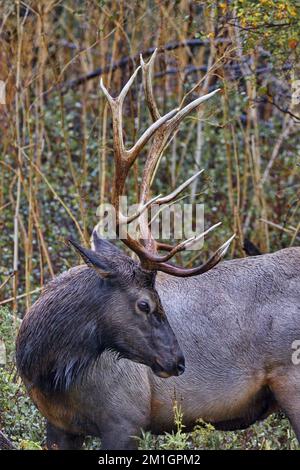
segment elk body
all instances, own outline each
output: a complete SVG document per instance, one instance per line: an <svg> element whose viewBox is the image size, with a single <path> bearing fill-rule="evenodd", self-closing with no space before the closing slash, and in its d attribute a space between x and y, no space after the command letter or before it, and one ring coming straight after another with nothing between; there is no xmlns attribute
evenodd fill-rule
<svg viewBox="0 0 300 470"><path fill-rule="evenodd" d="M139 257L139 263L132 260L109 242L93 234L93 251L72 242L88 265L74 268L53 280L23 319L17 342L17 362L19 371L33 400L48 421L47 444L49 448L80 448L85 435L99 435L104 449L123 449L135 447L141 429L159 433L172 430L174 398L180 404L187 430L201 417L222 429L237 429L246 427L279 408L286 412L299 439L300 435L300 367L292 364L293 341L300 339L300 248L291 248L272 254L220 263L233 237L221 246L203 265L188 269L169 263L171 258L202 238L216 226L175 246L159 243L153 237L149 228L146 211L154 202L159 205L171 203L201 172L190 178L167 196L150 198L150 186L162 153L183 118L216 93L209 93L161 117L154 100L151 79L156 51L148 63L141 62L146 100L153 122L130 150L125 148L122 129L122 108L125 97L136 75L136 71L117 98L112 98L102 83L101 87L112 110L115 169L112 200L116 213L116 232L118 236L129 223L138 218L140 231L136 238L128 234L121 241ZM142 177L138 209L131 217L121 214L120 196L124 195L126 178L137 157L151 139ZM180 348L185 356L186 368L184 375L184 361Z"/></svg>
<svg viewBox="0 0 300 470"><path fill-rule="evenodd" d="M71 381L66 391L54 391L45 375L45 382L37 380L41 367L45 370L51 360L51 349L60 348L60 365L69 352L68 345L63 342L58 315L49 306L50 299L61 299L63 291L71 289L74 294L71 306L75 313L83 288L87 297L93 297L97 275L92 268L80 266L72 269L55 280L33 309L21 330L18 349L19 367L32 398L48 421L48 448L80 448L85 435L99 435L104 449L125 449L134 447L137 443L131 436L139 436L142 429L160 433L171 430L174 422L173 407L175 398L182 411L187 431L201 418L224 430L242 429L280 408L287 414L297 435L300 440L300 366L292 363L293 342L300 339L300 248L289 248L273 254L223 262L205 274L185 279L158 273L156 287L173 330L179 340L185 356L186 369L183 375L166 379L157 377L150 368L125 359L117 360L114 352L106 351L95 360L87 364L83 374ZM43 338L48 347L44 353L33 347L36 355L30 377L21 361L31 344ZM75 344L80 345L79 340L83 326L70 325ZM132 338L126 340L134 345L136 332L131 330ZM52 336L50 330L55 325L57 333Z"/></svg>

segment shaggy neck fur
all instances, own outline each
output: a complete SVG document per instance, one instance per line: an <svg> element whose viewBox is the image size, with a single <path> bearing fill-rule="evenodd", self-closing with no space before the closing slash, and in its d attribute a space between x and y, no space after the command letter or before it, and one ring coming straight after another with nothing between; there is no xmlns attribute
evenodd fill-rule
<svg viewBox="0 0 300 470"><path fill-rule="evenodd" d="M18 340L17 351L17 362L20 373L35 386L46 392L53 391L65 391L73 384L82 378L87 370L94 364L96 360L107 346L101 327L101 318L105 313L107 303L111 295L109 288L93 269L81 266L72 269L58 277L47 286L43 294L30 310L24 318Z"/></svg>

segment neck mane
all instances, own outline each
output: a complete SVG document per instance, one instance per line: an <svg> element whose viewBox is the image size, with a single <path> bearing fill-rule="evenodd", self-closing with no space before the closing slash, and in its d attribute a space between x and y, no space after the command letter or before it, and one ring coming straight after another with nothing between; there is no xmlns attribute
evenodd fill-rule
<svg viewBox="0 0 300 470"><path fill-rule="evenodd" d="M45 392L55 391L60 392L65 391L83 379L88 370L94 365L106 347L101 329L101 321L108 297L108 290L105 283L93 269L83 266L78 266L59 276L49 283L42 295L27 313L22 323L17 344L17 364L21 375L34 386L38 387Z"/></svg>

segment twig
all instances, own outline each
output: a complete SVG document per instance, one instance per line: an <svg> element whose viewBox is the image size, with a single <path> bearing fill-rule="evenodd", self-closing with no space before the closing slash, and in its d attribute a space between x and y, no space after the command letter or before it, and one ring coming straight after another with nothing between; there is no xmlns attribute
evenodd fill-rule
<svg viewBox="0 0 300 470"><path fill-rule="evenodd" d="M285 232L289 234L292 234L297 233L297 229L291 228L289 229L284 227L280 225L262 218L260 218L260 222L261 221L266 224L278 229ZM298 236L295 237L297 238L295 239L300 240L300 237Z"/></svg>
<svg viewBox="0 0 300 470"><path fill-rule="evenodd" d="M265 170L262 177L260 184L262 185L265 183L269 176L270 170L272 169L273 165L279 154L281 147L283 143L287 138L292 130L294 123L292 119L288 116L285 116L283 122L283 128L276 141L272 152L271 157Z"/></svg>
<svg viewBox="0 0 300 470"><path fill-rule="evenodd" d="M236 21L232 23L233 22L228 22L229 25L239 29L257 34L261 34L261 29L270 28L274 28L289 27L298 23L295 21L290 22L286 23L275 23L277 24L271 23L262 23L256 26L243 27L238 23Z"/></svg>
<svg viewBox="0 0 300 470"><path fill-rule="evenodd" d="M15 274L15 272L11 272L13 273L10 273L7 277L2 283L0 286L0 290L5 287L5 286L8 282Z"/></svg>
<svg viewBox="0 0 300 470"><path fill-rule="evenodd" d="M298 121L300 121L300 116L294 114L288 109L290 108L282 108L279 104L268 98L264 98L262 99L258 99L250 100L249 98L249 102L262 103L268 103L272 105L278 109L279 111L292 117Z"/></svg>
<svg viewBox="0 0 300 470"><path fill-rule="evenodd" d="M36 288L36 289L26 293L21 294L16 297L11 297L0 302L0 305L3 305L12 302L16 299L18 300L20 299L39 292L44 288L42 287L38 287L40 288Z"/></svg>
<svg viewBox="0 0 300 470"><path fill-rule="evenodd" d="M53 194L58 200L66 211L70 217L73 221L77 228L79 233L83 240L84 240L84 235L78 222L76 218L72 212L60 197L46 177L33 161L31 161L30 157L23 151L23 153L26 159L30 161L34 168L39 174L43 179Z"/></svg>

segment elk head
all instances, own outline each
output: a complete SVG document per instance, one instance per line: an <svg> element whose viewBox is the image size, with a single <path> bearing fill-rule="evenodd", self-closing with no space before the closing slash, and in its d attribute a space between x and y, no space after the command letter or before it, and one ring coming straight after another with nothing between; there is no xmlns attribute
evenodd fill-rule
<svg viewBox="0 0 300 470"><path fill-rule="evenodd" d="M108 241L98 237L96 232L93 232L93 243L94 251L86 249L72 240L69 240L89 267L93 268L102 282L94 283L93 290L90 295L90 301L100 313L94 316L98 340L97 350L110 349L116 351L122 357L150 366L155 374L161 377L168 377L172 375L181 375L184 371L185 365L183 355L163 309L157 292L154 286L156 273L152 271L145 270L136 262Z"/></svg>

